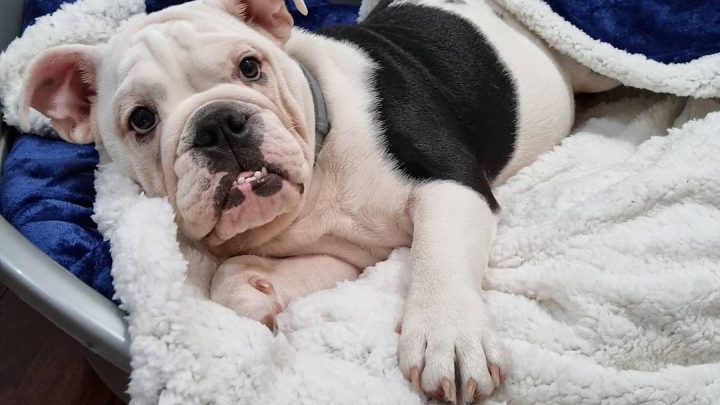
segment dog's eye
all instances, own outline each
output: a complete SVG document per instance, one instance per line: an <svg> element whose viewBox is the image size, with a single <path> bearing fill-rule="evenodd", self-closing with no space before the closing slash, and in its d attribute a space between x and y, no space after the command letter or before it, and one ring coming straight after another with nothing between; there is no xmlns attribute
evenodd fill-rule
<svg viewBox="0 0 720 405"><path fill-rule="evenodd" d="M253 80L259 80L262 76L261 64L256 58L252 57L246 57L241 61L239 65L239 69L241 73L246 79Z"/></svg>
<svg viewBox="0 0 720 405"><path fill-rule="evenodd" d="M144 107L137 107L131 114L129 120L130 127L139 135L146 135L152 131L155 127L157 123L157 120L154 112Z"/></svg>

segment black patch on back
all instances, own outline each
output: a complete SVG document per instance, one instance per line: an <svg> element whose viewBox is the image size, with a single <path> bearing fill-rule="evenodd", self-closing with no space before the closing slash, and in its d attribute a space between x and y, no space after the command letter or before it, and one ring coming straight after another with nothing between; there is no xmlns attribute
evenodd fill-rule
<svg viewBox="0 0 720 405"><path fill-rule="evenodd" d="M436 8L408 4L389 7L390 1L384 1L359 25L331 27L320 32L325 36L353 43L365 51L378 65L374 82L374 90L379 99L377 112L383 128L388 150L405 174L417 179L453 180L476 190L484 196L494 211L499 207L490 189L490 181L502 170L512 155L516 132L516 91L514 83L495 52L477 28L463 18Z"/></svg>

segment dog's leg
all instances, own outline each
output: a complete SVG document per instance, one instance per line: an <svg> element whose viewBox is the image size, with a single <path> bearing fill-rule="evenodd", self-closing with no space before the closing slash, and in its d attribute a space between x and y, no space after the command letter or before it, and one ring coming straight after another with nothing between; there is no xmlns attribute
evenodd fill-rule
<svg viewBox="0 0 720 405"><path fill-rule="evenodd" d="M212 300L233 310L239 314L263 322L272 329L276 327L275 316L285 308L293 299L305 296L316 291L333 287L340 281L356 279L360 269L333 257L321 255L313 255L279 259L272 259L255 256L240 256L229 259L220 265L212 280L210 296Z"/></svg>
<svg viewBox="0 0 720 405"><path fill-rule="evenodd" d="M572 87L574 93L598 93L608 91L621 85L619 81L600 74L581 64L575 60L556 51L553 52L562 70L569 76Z"/></svg>
<svg viewBox="0 0 720 405"><path fill-rule="evenodd" d="M509 360L504 347L496 335L491 317L480 294L483 274L488 262L489 250L495 228L495 217L485 199L473 190L455 183L438 181L421 185L414 193L410 212L415 225L411 251L412 263L412 279L406 303L399 345L400 368L416 390L421 390L431 397L447 401L455 401L457 397L467 403L485 399L506 376ZM456 393L456 380L461 391Z"/></svg>

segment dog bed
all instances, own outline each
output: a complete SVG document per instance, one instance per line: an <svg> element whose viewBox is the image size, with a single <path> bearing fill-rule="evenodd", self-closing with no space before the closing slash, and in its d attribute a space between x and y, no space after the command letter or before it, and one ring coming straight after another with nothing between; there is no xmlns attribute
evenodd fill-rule
<svg viewBox="0 0 720 405"><path fill-rule="evenodd" d="M488 401L494 403L714 403L720 395L720 232L720 104L709 97L720 97L720 56L714 48L697 48L697 55L686 60L635 53L644 51L587 35L559 3L536 0L499 0L511 13L561 51L625 84L657 92L614 92L579 113L573 135L496 191L503 210L486 280L485 297L512 354L513 366L509 380ZM110 163L104 163L96 175L95 219L103 236L111 241L115 288L129 316L133 372L129 391L135 403L334 403L407 404L426 402L412 392L397 368L395 325L400 318L408 277L408 251L400 248L386 261L366 270L361 279L296 301L280 317L278 335L207 300L194 276L205 270L198 254L178 245L172 211L166 200L147 198ZM693 2L708 19L720 14L716 4ZM117 27L117 15L102 15L109 20L96 37L102 39L107 26ZM20 56L14 61L20 68L28 61ZM373 5L367 1L360 10L365 14ZM78 9L93 2L78 0ZM59 24L44 27L64 32ZM48 45L39 43L28 55Z"/></svg>

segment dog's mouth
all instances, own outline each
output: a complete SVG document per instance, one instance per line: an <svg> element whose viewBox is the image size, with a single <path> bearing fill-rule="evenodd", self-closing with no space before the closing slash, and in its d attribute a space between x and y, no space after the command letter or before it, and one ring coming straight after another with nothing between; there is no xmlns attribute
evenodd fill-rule
<svg viewBox="0 0 720 405"><path fill-rule="evenodd" d="M217 246L238 235L250 230L262 227L272 222L279 217L294 210L305 190L304 184L293 180L280 166L266 163L257 165L249 169L239 170L224 174L216 185L215 190L212 196L216 219L214 227L203 238L210 246Z"/></svg>
<svg viewBox="0 0 720 405"><path fill-rule="evenodd" d="M259 196L267 197L279 191L282 186L283 177L276 173L268 171L267 167L263 166L260 170L254 171L242 171L235 180L232 185L233 188L239 190L245 194L249 192L253 192Z"/></svg>
<svg viewBox="0 0 720 405"><path fill-rule="evenodd" d="M236 122L211 120L215 115L195 113L180 135L173 166L177 187L172 192L183 230L190 239L203 241L212 246L218 246L251 230L261 233L295 214L298 207L302 205L309 175L301 145L274 115L264 110L253 114L246 112L242 127ZM221 118L233 111L236 106L222 104L217 115ZM213 142L206 143L205 135ZM210 108L205 106L201 112Z"/></svg>
<svg viewBox="0 0 720 405"><path fill-rule="evenodd" d="M219 216L224 211L240 206L248 200L254 197L269 198L282 191L283 187L291 187L300 194L304 194L304 185L301 183L294 183L289 180L288 176L284 170L276 165L267 164L265 165L259 165L253 170L244 170L239 172L226 174L221 181L215 196L216 206Z"/></svg>

